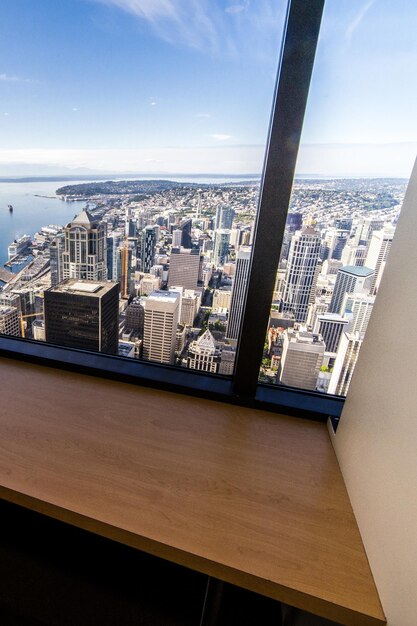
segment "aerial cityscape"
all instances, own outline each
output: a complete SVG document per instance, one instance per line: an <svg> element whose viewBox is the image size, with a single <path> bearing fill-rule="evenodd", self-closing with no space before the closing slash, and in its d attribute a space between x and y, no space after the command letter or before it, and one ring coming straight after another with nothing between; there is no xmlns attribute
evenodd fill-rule
<svg viewBox="0 0 417 626"><path fill-rule="evenodd" d="M29 0L2 0L0 16L0 333L226 376L233 374L253 247L257 205L288 4L286 0L151 0L43 0L41 8ZM325 4L297 160L295 181L274 288L259 375L260 382L346 395L380 284L417 146L415 115L417 58L415 33L416 3L409 0L339 0Z"/></svg>
<svg viewBox="0 0 417 626"><path fill-rule="evenodd" d="M259 180L206 184L162 180L117 180L67 185L57 189L57 197L79 210L67 224L39 224L39 231L19 237L8 245L8 260L0 272L0 332L8 335L219 374L232 376L248 275L259 189ZM385 266L407 182L400 179L296 179L275 283L260 374L261 381L340 395L346 395ZM11 215L19 209L8 204L7 209Z"/></svg>

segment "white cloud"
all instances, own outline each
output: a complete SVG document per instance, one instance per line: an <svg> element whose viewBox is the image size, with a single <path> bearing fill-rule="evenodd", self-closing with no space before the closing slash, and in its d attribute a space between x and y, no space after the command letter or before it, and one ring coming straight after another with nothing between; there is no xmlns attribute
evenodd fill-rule
<svg viewBox="0 0 417 626"><path fill-rule="evenodd" d="M133 15L149 24L160 38L172 44L180 43L193 48L212 52L220 50L221 37L226 37L227 33L221 33L219 18L220 11L214 7L208 0L93 0L109 6L117 8Z"/></svg>
<svg viewBox="0 0 417 626"><path fill-rule="evenodd" d="M194 116L198 119L207 119L211 118L211 114L209 113L199 112L201 113L198 113Z"/></svg>
<svg viewBox="0 0 417 626"><path fill-rule="evenodd" d="M350 43L354 32L359 26L366 14L375 2L375 0L368 0L361 8L359 12L348 26L345 34L347 42Z"/></svg>
<svg viewBox="0 0 417 626"><path fill-rule="evenodd" d="M240 13L246 10L247 8L247 4L238 4L234 5L231 5L225 8L225 12L231 14L235 14Z"/></svg>
<svg viewBox="0 0 417 626"><path fill-rule="evenodd" d="M22 78L14 75L10 75L6 73L0 73L0 81L7 82L12 82L31 83L35 83L39 81L37 81L32 79Z"/></svg>
<svg viewBox="0 0 417 626"><path fill-rule="evenodd" d="M73 108L72 109L73 112L78 112L78 108L75 107Z"/></svg>
<svg viewBox="0 0 417 626"><path fill-rule="evenodd" d="M218 133L215 133L210 135L211 138L217 141L224 141L230 139L231 139L231 135Z"/></svg>
<svg viewBox="0 0 417 626"><path fill-rule="evenodd" d="M7 112L3 112L4 117L5 116L9 116L9 113Z"/></svg>

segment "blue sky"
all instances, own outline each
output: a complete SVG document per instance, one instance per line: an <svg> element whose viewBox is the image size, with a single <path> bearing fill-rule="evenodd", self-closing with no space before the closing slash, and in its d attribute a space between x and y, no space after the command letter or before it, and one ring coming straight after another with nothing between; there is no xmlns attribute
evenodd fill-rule
<svg viewBox="0 0 417 626"><path fill-rule="evenodd" d="M93 170L182 173L255 173L261 170L286 3L281 0L61 0L2 0L0 7L0 173L29 164L89 168ZM416 99L417 93L417 7L414 0L327 0L297 168L299 172L338 175L409 175L417 149Z"/></svg>

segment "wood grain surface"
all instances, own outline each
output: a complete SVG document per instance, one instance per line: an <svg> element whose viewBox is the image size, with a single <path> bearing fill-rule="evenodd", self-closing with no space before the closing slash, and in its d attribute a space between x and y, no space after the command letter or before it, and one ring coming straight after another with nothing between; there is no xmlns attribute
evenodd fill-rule
<svg viewBox="0 0 417 626"><path fill-rule="evenodd" d="M325 425L260 411L72 373L0 358L1 401L0 406L0 497L145 551L347 625L358 626L385 624L384 617L338 464Z"/></svg>

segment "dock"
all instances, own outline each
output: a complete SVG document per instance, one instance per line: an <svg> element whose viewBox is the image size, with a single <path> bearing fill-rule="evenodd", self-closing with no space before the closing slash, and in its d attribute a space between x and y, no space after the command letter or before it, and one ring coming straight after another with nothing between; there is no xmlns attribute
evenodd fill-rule
<svg viewBox="0 0 417 626"><path fill-rule="evenodd" d="M0 268L0 281L6 283L10 282L15 276L16 275L12 272L1 267Z"/></svg>

